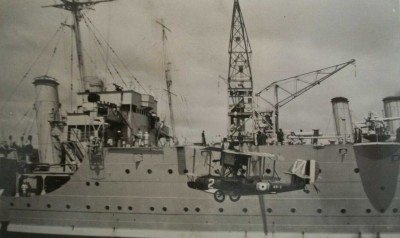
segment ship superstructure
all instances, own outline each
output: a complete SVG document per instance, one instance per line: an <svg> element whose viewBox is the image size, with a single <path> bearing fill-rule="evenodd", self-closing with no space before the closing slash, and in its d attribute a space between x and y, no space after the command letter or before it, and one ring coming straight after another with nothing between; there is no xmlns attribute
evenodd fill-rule
<svg viewBox="0 0 400 238"><path fill-rule="evenodd" d="M247 170L261 168L260 175L273 176L274 171L310 173L310 163L303 163L304 166L293 166L299 159L318 162L320 179L303 190L280 193L278 183L271 194L251 195L218 203L210 194L190 188L187 183L190 176L207 174L215 176L221 173L221 161L213 158L204 146L181 146L161 147L159 137L171 138L168 128L161 123L157 115L157 101L150 95L124 89L117 85L113 91L106 91L100 79L86 76L85 70L81 66L80 74L85 86L77 95L83 101L74 112L62 116L59 109L57 79L47 76L35 78L34 84L39 93L46 92L34 102L38 119L39 139L50 143L41 143L37 153L32 152L28 155L6 151L0 160L1 182L8 181L1 188L0 216L2 235L18 232L63 235L121 237L323 237L331 236L360 237L368 236L391 237L400 234L399 199L399 166L400 144L394 140L386 142L370 142L363 139L354 143L347 139L348 130L341 127L340 121L352 120L344 113L336 113L338 134L331 143L321 144L321 134L300 133L293 135L297 143L259 143L256 129L277 135L270 116L278 111L257 113L254 104L250 58L251 50L239 1L234 0L229 51L230 55L228 79L229 118L227 138L231 152L231 168L242 160L238 157L245 150L264 152L283 160L278 162L248 157ZM75 10L105 1L93 1L83 2L62 0L62 4L54 6L68 10ZM308 85L317 85L329 75L355 62L351 61L331 67L326 71L315 71L320 75L325 75ZM165 70L167 86L171 84L167 62ZM75 14L75 28L79 28L79 14ZM263 127L257 127L259 121L266 122ZM292 178L282 174L282 181ZM80 66L84 65L83 57L78 61ZM333 102L348 102L342 98ZM278 82L272 85L277 90ZM276 100L275 108L280 106ZM293 94L293 99L300 94ZM162 24L164 34L166 27Z"/></svg>

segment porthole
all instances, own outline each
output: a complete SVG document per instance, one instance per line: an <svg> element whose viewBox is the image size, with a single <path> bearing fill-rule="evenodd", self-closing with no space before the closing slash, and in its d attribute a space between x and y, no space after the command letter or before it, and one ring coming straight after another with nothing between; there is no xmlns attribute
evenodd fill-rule
<svg viewBox="0 0 400 238"><path fill-rule="evenodd" d="M290 209L291 213L295 213L296 211L296 209L295 208L291 208L291 211Z"/></svg>
<svg viewBox="0 0 400 238"><path fill-rule="evenodd" d="M200 212L200 208L196 208L195 210L196 212Z"/></svg>
<svg viewBox="0 0 400 238"><path fill-rule="evenodd" d="M268 174L272 173L271 172L271 168L270 170L269 168L264 171Z"/></svg>
<svg viewBox="0 0 400 238"><path fill-rule="evenodd" d="M392 211L394 212L392 213L397 213L398 211L397 207L396 209L395 207Z"/></svg>
<svg viewBox="0 0 400 238"><path fill-rule="evenodd" d="M385 209L380 209L381 214L382 213L385 213Z"/></svg>
<svg viewBox="0 0 400 238"><path fill-rule="evenodd" d="M166 209L168 208L164 207L161 209L165 212L168 210Z"/></svg>
<svg viewBox="0 0 400 238"><path fill-rule="evenodd" d="M14 203L10 203L10 206L13 207L14 207Z"/></svg>
<svg viewBox="0 0 400 238"><path fill-rule="evenodd" d="M366 209L366 213L369 213L367 214L371 213L371 209Z"/></svg>
<svg viewBox="0 0 400 238"><path fill-rule="evenodd" d="M28 203L25 205L29 208L32 206L30 205L32 204Z"/></svg>
<svg viewBox="0 0 400 238"><path fill-rule="evenodd" d="M172 174L173 172L172 168L171 170L170 168L168 171L169 174Z"/></svg>
<svg viewBox="0 0 400 238"><path fill-rule="evenodd" d="M46 206L47 208L51 208L51 204L47 204Z"/></svg>
<svg viewBox="0 0 400 238"><path fill-rule="evenodd" d="M318 214L322 213L322 209L318 208L320 209L317 209L317 213L320 213Z"/></svg>
<svg viewBox="0 0 400 238"><path fill-rule="evenodd" d="M188 173L188 171L189 170L185 169L184 168L183 173L187 174L185 173Z"/></svg>
<svg viewBox="0 0 400 238"><path fill-rule="evenodd" d="M117 206L118 211L119 210L122 210L122 207L121 206Z"/></svg>
<svg viewBox="0 0 400 238"><path fill-rule="evenodd" d="M386 190L385 189L385 186L381 186L380 189L382 191Z"/></svg>
<svg viewBox="0 0 400 238"><path fill-rule="evenodd" d="M128 209L130 211L134 210L133 209L132 206L129 206Z"/></svg>
<svg viewBox="0 0 400 238"><path fill-rule="evenodd" d="M186 207L183 209L185 212L188 212L189 209Z"/></svg>
<svg viewBox="0 0 400 238"><path fill-rule="evenodd" d="M347 213L346 212L346 209L342 209L339 211L343 214Z"/></svg>
<svg viewBox="0 0 400 238"><path fill-rule="evenodd" d="M222 208L220 208L218 209L220 213L223 213L224 209Z"/></svg>
<svg viewBox="0 0 400 238"><path fill-rule="evenodd" d="M267 211L268 213L272 213L272 209L270 208L268 208Z"/></svg>
<svg viewBox="0 0 400 238"><path fill-rule="evenodd" d="M70 209L71 207L68 203L66 206L67 209Z"/></svg>
<svg viewBox="0 0 400 238"><path fill-rule="evenodd" d="M90 186L90 182L86 182L86 186Z"/></svg>
<svg viewBox="0 0 400 238"><path fill-rule="evenodd" d="M110 208L107 204L105 207L106 210L109 210Z"/></svg>
<svg viewBox="0 0 400 238"><path fill-rule="evenodd" d="M243 213L247 213L248 211L248 209L246 208L244 208L242 209Z"/></svg>
<svg viewBox="0 0 400 238"><path fill-rule="evenodd" d="M154 207L150 207L150 210L153 211L155 210Z"/></svg>
<svg viewBox="0 0 400 238"><path fill-rule="evenodd" d="M130 170L128 169L126 169L125 172L126 174L130 174Z"/></svg>
<svg viewBox="0 0 400 238"><path fill-rule="evenodd" d="M359 173L360 171L360 169L359 168L355 168L354 171L355 173Z"/></svg>
<svg viewBox="0 0 400 238"><path fill-rule="evenodd" d="M147 171L148 174L151 174L152 172L151 168L150 170L149 168Z"/></svg>
<svg viewBox="0 0 400 238"><path fill-rule="evenodd" d="M95 186L99 186L99 182L95 182Z"/></svg>
<svg viewBox="0 0 400 238"><path fill-rule="evenodd" d="M90 210L91 208L90 204L89 206L88 204L86 207L87 210Z"/></svg>

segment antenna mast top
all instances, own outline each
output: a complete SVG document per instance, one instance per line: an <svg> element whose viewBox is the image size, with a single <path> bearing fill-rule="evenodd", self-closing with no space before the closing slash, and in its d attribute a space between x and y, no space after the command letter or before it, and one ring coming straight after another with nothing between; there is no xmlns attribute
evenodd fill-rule
<svg viewBox="0 0 400 238"><path fill-rule="evenodd" d="M62 4L57 4L45 6L42 7L53 7L63 9L69 11L73 14L74 19L74 23L73 28L75 35L76 47L77 51L78 65L80 75L81 87L82 91L85 91L89 89L86 85L85 82L86 73L83 55L81 36L80 30L80 26L79 24L82 17L81 11L87 9L91 9L90 7L96 4L104 2L110 2L115 0L109 0L87 1L83 2L76 0L61 0Z"/></svg>
<svg viewBox="0 0 400 238"><path fill-rule="evenodd" d="M167 51L166 40L167 42L166 30L170 32L172 32L164 23L163 19L160 20L155 22L160 25L162 27L162 31L163 51L163 66L164 70L167 89L168 100L170 115L170 120L172 131L172 139L174 143L176 135L175 130L175 124L173 111L172 98L172 94L171 90L172 84L172 79L170 73L171 69L170 68L171 63L169 61Z"/></svg>

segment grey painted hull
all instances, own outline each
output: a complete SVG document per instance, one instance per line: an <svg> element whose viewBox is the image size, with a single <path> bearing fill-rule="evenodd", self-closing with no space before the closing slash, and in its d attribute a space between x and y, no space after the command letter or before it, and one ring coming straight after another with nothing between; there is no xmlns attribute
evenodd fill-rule
<svg viewBox="0 0 400 238"><path fill-rule="evenodd" d="M398 237L400 233L400 194L398 173L399 165L395 155L400 154L400 144L391 144L390 153L372 154L378 148L386 151L386 145L378 145L371 149L368 145L363 146L343 145L331 145L323 147L315 147L311 145L269 146L260 147L260 151L268 152L282 155L286 159L277 163L277 172L287 171L296 159L316 159L321 166L321 178L316 182L319 192L309 186L310 193L299 191L259 196L244 196L237 202L232 202L228 199L221 203L216 202L211 194L189 188L186 184L188 180L186 172L199 174L207 173L208 168L199 150L193 147L184 147L146 150L134 149L109 149L104 160L104 167L86 161L64 186L48 195L32 197L1 197L1 219L8 222L7 231L51 234L126 237L207 237L211 236L228 237L325 237L329 234L345 237L359 237L363 234L384 237ZM364 164L371 156L380 157ZM369 192L368 185L374 186Z"/></svg>

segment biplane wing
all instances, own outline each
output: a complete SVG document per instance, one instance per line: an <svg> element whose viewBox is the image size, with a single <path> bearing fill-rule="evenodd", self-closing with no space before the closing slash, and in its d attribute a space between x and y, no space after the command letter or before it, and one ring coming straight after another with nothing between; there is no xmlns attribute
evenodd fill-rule
<svg viewBox="0 0 400 238"><path fill-rule="evenodd" d="M259 152L238 152L230 150L223 150L224 153L229 154L239 155L250 156L255 156L264 157L268 158L272 160L283 160L285 159L281 156L275 155L275 154Z"/></svg>
<svg viewBox="0 0 400 238"><path fill-rule="evenodd" d="M206 151L210 151L221 152L222 150L222 148L220 147L216 147L209 146L205 147L201 150Z"/></svg>
<svg viewBox="0 0 400 238"><path fill-rule="evenodd" d="M194 148L204 151L210 151L221 152L222 150L222 148L221 147L209 146L205 146L194 145L190 146L186 146L190 148Z"/></svg>
<svg viewBox="0 0 400 238"><path fill-rule="evenodd" d="M220 152L222 151L221 147L211 146L194 145L193 145L188 145L190 146L186 146L184 147L198 149L204 151L213 151Z"/></svg>

